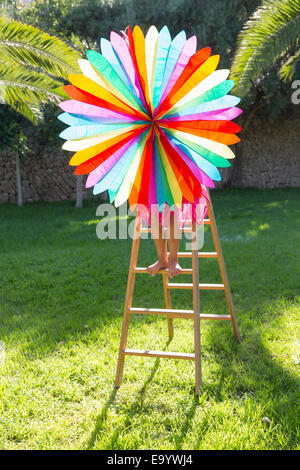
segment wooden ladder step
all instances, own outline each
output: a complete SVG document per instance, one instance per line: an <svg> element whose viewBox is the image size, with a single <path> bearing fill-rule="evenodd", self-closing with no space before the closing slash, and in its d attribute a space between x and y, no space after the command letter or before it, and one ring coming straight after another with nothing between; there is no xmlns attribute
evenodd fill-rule
<svg viewBox="0 0 300 470"><path fill-rule="evenodd" d="M167 316L169 318L179 318L194 319L194 310L171 309L147 308L132 308L127 309L130 314L150 314ZM210 314L200 313L200 320L224 320L231 321L231 315L214 314Z"/></svg>
<svg viewBox="0 0 300 470"><path fill-rule="evenodd" d="M198 252L198 257L201 258L217 258L218 256L217 252ZM180 258L192 258L192 252L178 252L177 255ZM167 254L169 255L170 253L168 252Z"/></svg>
<svg viewBox="0 0 300 470"><path fill-rule="evenodd" d="M166 316L170 318L193 318L194 316L194 311L192 310L172 309L146 308L134 308L132 307L128 310L130 314L145 314L162 315Z"/></svg>
<svg viewBox="0 0 300 470"><path fill-rule="evenodd" d="M157 357L175 359L195 360L195 354L191 353L181 353L165 351L157 351L151 350L145 349L147 350L131 349L126 349L122 352L126 355L140 356L151 357Z"/></svg>
<svg viewBox="0 0 300 470"><path fill-rule="evenodd" d="M225 288L224 284L200 283L199 285L199 289L204 290L224 290ZM168 288L173 289L193 289L193 284L191 283L168 283L167 286Z"/></svg>
<svg viewBox="0 0 300 470"><path fill-rule="evenodd" d="M150 228L152 227L140 227L140 229L139 229L141 233L150 233L152 229ZM180 227L180 231L185 232L192 232L192 228L191 226L185 227L185 226L181 228ZM210 220L208 219L204 219L203 222L205 225L210 224Z"/></svg>
<svg viewBox="0 0 300 470"><path fill-rule="evenodd" d="M145 267L135 267L137 268L133 268L133 272L137 273L146 274L150 274L147 270L147 268ZM193 270L189 268L182 268L180 275L181 274L193 274ZM164 269L157 271L157 273L162 274L168 273L168 269Z"/></svg>

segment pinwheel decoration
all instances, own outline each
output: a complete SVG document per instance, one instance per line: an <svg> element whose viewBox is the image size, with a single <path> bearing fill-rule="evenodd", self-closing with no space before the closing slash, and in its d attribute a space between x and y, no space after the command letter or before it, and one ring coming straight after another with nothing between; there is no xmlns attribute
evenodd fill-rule
<svg viewBox="0 0 300 470"><path fill-rule="evenodd" d="M184 200L191 203L202 196L203 187L214 187L213 181L222 179L217 167L228 167L234 154L228 146L240 141L236 134L242 129L233 121L242 111L236 106L241 99L229 94L235 83L228 79L229 70L217 70L220 55L211 55L211 50L208 46L197 51L196 36L187 39L184 30L172 40L168 29L165 25L160 32L152 25L145 38L139 26L135 26L132 32L129 26L127 33L122 35L112 32L109 41L102 38L100 42L101 54L91 50L87 52L87 60L78 60L82 74L73 74L68 77L71 84L64 87L70 99L61 103L60 107L64 112L58 118L69 126L59 136L66 140L62 149L75 152L69 164L76 167L75 175L88 174L85 187L92 187L95 195L107 190L111 201L117 207L128 200L131 208L139 204L149 207L154 204L161 208L166 204L179 207Z"/></svg>

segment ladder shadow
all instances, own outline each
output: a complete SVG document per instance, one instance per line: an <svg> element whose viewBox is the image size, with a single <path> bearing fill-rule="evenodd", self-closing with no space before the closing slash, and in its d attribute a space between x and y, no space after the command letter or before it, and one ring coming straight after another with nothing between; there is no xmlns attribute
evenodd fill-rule
<svg viewBox="0 0 300 470"><path fill-rule="evenodd" d="M199 405L199 398L198 396L194 396L190 407L186 414L185 420L184 421L179 431L175 437L174 436L175 445L175 449L178 450L182 450L182 446L186 438L188 431L192 424L192 421L195 415L196 410Z"/></svg>
<svg viewBox="0 0 300 470"><path fill-rule="evenodd" d="M114 387L111 392L109 399L108 399L103 407L101 412L97 418L96 422L95 427L88 441L86 448L88 450L92 449L97 439L97 436L103 427L107 419L107 415L108 411L115 401L117 393L118 390Z"/></svg>
<svg viewBox="0 0 300 470"><path fill-rule="evenodd" d="M132 404L127 413L125 421L122 427L120 426L114 431L111 440L112 444L113 443L117 442L119 434L123 428L129 426L131 422L131 418L135 415L137 407L143 406L143 401L146 394L147 390L153 379L159 367L160 363L160 358L156 358L156 359L149 375L144 382L141 388L137 393L136 400ZM102 430L106 423L107 419L107 415L109 410L115 402L118 391L118 389L114 386L108 399L102 408L101 412L97 418L95 426L93 431L87 443L86 448L87 450L91 450L96 442L98 434ZM165 343L164 349L169 345L173 338L169 338Z"/></svg>

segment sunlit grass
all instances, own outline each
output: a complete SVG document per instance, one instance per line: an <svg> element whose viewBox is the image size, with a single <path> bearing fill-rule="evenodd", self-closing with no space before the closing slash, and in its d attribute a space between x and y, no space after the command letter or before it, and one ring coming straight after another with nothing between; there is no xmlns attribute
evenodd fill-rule
<svg viewBox="0 0 300 470"><path fill-rule="evenodd" d="M88 201L82 210L75 209L71 203L36 203L20 208L9 205L0 206L0 340L5 344L5 361L2 351L0 365L0 448L8 449L300 449L300 414L299 241L300 225L298 188L265 191L245 190L218 191L212 194L218 227L242 338L241 344L235 343L230 322L202 322L203 396L197 401L194 397L194 364L188 361L160 360L132 357L126 359L123 385L117 392L113 388L131 245L131 240L99 240L96 236L96 201ZM132 318L128 347L193 351L192 321L175 320L175 338L168 344L166 319L145 316ZM161 277L137 276L133 306L141 307L164 307ZM224 292L201 292L201 311L208 313L227 313ZM220 282L216 260L210 259L200 261L200 282ZM139 265L144 266L156 259L152 240L142 240ZM172 291L173 307L192 308L191 291ZM204 251L214 248L206 227ZM183 260L183 266L189 266L191 260Z"/></svg>

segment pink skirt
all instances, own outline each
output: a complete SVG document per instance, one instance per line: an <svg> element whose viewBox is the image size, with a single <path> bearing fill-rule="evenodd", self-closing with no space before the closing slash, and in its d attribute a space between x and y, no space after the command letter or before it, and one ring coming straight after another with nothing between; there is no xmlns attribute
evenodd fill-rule
<svg viewBox="0 0 300 470"><path fill-rule="evenodd" d="M196 197L194 202L192 203L183 198L181 208L174 205L171 209L167 202L160 209L157 204L153 204L151 206L138 206L137 211L141 223L150 226L151 224L151 215L154 214L159 218L159 222L162 227L167 228L170 221L170 216L173 212L177 220L181 229L186 223L196 222L198 224L202 224L207 214L207 205L210 201L208 192L205 186L201 184L202 190L202 195L200 198Z"/></svg>

